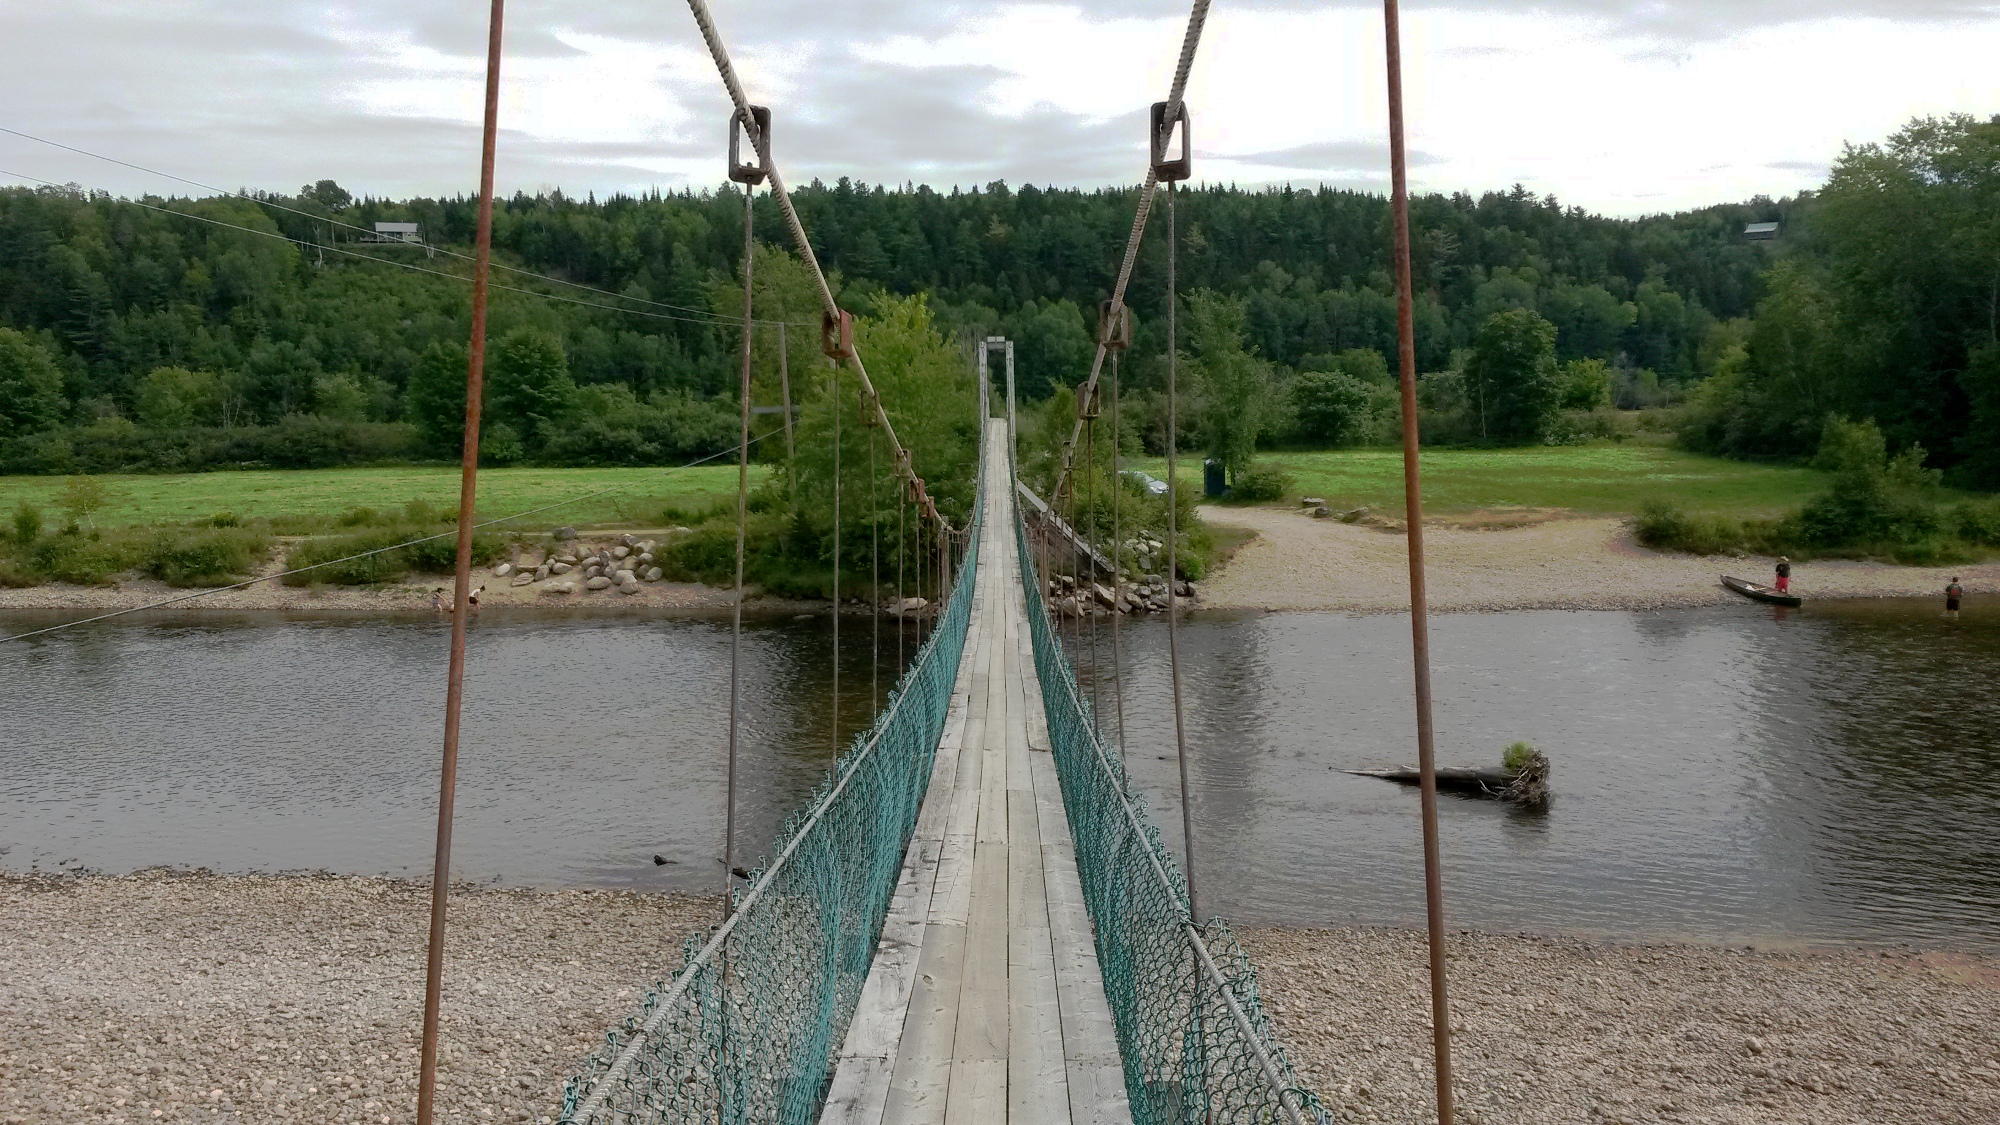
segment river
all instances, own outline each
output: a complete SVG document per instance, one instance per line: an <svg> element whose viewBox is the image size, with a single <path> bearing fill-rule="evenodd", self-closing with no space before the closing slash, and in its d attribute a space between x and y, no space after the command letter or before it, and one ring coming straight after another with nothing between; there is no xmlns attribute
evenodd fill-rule
<svg viewBox="0 0 2000 1125"><path fill-rule="evenodd" d="M1440 761L1494 764L1507 741L1529 739L1554 762L1553 801L1543 814L1446 797L1441 808L1448 916L1452 926L1727 942L1887 942L2000 947L2000 641L2000 622L1976 616L1946 624L1933 605L1876 600L1779 611L1746 603L1698 610L1444 615L1433 621ZM421 876L429 873L448 630L430 617L207 612L118 620L32 641L0 654L0 868L126 871L151 865ZM454 851L457 877L506 885L718 889L729 627L723 618L487 612L472 633ZM1250 923L1412 925L1422 920L1421 858L1414 792L1340 770L1413 760L1408 620L1389 615L1195 613L1181 629L1200 874L1208 910ZM832 759L830 629L824 616L746 621L741 854L766 855L786 812L809 794ZM1180 847L1163 621L1126 623L1125 712L1133 773L1172 847ZM866 617L842 622L842 739L867 725L874 644ZM1113 728L1108 625L1101 627L1096 693ZM885 625L878 668L883 692L896 663L894 633ZM49 619L10 613L7 631Z"/></svg>

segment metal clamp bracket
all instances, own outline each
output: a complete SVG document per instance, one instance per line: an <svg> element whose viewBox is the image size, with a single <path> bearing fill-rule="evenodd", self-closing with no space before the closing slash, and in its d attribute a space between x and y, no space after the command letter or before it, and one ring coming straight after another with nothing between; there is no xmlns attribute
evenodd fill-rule
<svg viewBox="0 0 2000 1125"><path fill-rule="evenodd" d="M854 354L852 315L845 310L838 310L837 316L822 313L822 349L824 354L835 360L852 359Z"/></svg>
<svg viewBox="0 0 2000 1125"><path fill-rule="evenodd" d="M1150 111L1150 148L1152 169L1157 179L1164 182L1176 182L1188 179L1191 173L1191 131L1189 113L1186 102L1182 101L1174 120L1168 121L1166 116L1167 102L1153 102ZM1178 158L1168 160L1169 143L1177 130L1180 136L1180 154Z"/></svg>
<svg viewBox="0 0 2000 1125"><path fill-rule="evenodd" d="M872 394L866 389L857 391L858 403L858 410L864 426L874 428L880 426L879 393Z"/></svg>
<svg viewBox="0 0 2000 1125"><path fill-rule="evenodd" d="M1097 418L1101 415L1102 385L1087 382L1078 386L1077 395L1077 412L1079 419L1089 421ZM1070 444L1065 442L1065 448Z"/></svg>
<svg viewBox="0 0 2000 1125"><path fill-rule="evenodd" d="M753 143L753 155L758 155L757 163L744 163L741 159L741 143L743 139L743 117L740 111L731 115L728 150L728 176L731 181L753 187L766 179L767 170L764 166L760 149ZM757 134L768 148L770 142L771 112L768 107L752 105L750 110Z"/></svg>
<svg viewBox="0 0 2000 1125"><path fill-rule="evenodd" d="M1098 342L1108 350L1124 351L1129 349L1132 338L1132 325L1130 308L1118 303L1114 314L1113 302L1108 299L1100 303Z"/></svg>

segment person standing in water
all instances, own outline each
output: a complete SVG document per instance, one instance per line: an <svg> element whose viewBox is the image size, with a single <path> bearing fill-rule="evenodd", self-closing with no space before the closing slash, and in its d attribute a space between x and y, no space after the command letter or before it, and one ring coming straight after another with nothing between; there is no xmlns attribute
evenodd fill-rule
<svg viewBox="0 0 2000 1125"><path fill-rule="evenodd" d="M1960 608L1963 591L1957 576L1953 576L1945 590L1946 604L1945 617L1950 620L1958 620L1960 613Z"/></svg>
<svg viewBox="0 0 2000 1125"><path fill-rule="evenodd" d="M1777 561L1775 572L1775 590L1781 594L1788 594L1791 576L1791 565L1788 558L1781 556Z"/></svg>

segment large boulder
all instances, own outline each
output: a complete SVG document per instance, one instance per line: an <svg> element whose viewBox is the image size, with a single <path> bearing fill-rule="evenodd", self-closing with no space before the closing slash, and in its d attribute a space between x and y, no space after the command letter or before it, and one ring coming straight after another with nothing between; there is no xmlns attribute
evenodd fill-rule
<svg viewBox="0 0 2000 1125"><path fill-rule="evenodd" d="M629 545L622 544L611 548L611 556L615 559L621 560L626 558L632 553Z"/></svg>
<svg viewBox="0 0 2000 1125"><path fill-rule="evenodd" d="M511 563L504 562L495 566L492 571L493 576L497 578L504 578L513 573L514 568Z"/></svg>
<svg viewBox="0 0 2000 1125"><path fill-rule="evenodd" d="M578 536L577 530L571 526L564 526L556 529L553 533L553 537L559 541L566 541L575 540Z"/></svg>
<svg viewBox="0 0 2000 1125"><path fill-rule="evenodd" d="M650 583L659 581L663 574L662 568L655 566L647 569L643 576L643 580Z"/></svg>
<svg viewBox="0 0 2000 1125"><path fill-rule="evenodd" d="M602 590L611 586L612 582L609 578L599 575L588 578L585 584L586 589L592 591Z"/></svg>
<svg viewBox="0 0 2000 1125"><path fill-rule="evenodd" d="M576 589L575 582L559 581L547 584L541 588L540 593L544 595L552 595L559 596L573 594Z"/></svg>
<svg viewBox="0 0 2000 1125"><path fill-rule="evenodd" d="M570 573L575 567L573 561L565 560L558 560L550 568L553 574L562 575Z"/></svg>
<svg viewBox="0 0 2000 1125"><path fill-rule="evenodd" d="M524 572L517 573L512 577L511 585L517 587L531 584L536 580L533 572Z"/></svg>

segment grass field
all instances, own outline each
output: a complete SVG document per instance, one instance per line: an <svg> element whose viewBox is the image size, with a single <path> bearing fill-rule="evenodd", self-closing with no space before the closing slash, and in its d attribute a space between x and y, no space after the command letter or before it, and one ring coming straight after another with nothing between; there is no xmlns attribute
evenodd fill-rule
<svg viewBox="0 0 2000 1125"><path fill-rule="evenodd" d="M239 471L162 475L112 475L99 478L109 489L110 501L93 519L104 527L179 523L206 519L224 511L242 520L332 517L357 506L387 511L419 498L441 509L456 507L459 496L459 469L444 466L411 468ZM550 510L524 526L654 525L668 505L694 510L735 495L737 470L732 463L671 470L652 468L493 468L480 471L478 515L484 520L618 487L619 491ZM61 519L54 502L65 478L40 476L0 476L0 516L12 511L22 499L42 506L51 524ZM753 465L753 484L767 470Z"/></svg>
<svg viewBox="0 0 2000 1125"><path fill-rule="evenodd" d="M1828 476L1807 468L1746 463L1692 454L1659 446L1607 445L1487 450L1434 450L1421 454L1426 513L1448 515L1505 507L1558 508L1594 515L1633 515L1649 499L1665 499L1688 510L1737 517L1770 517L1789 511L1826 488ZM1280 468L1294 476L1294 496L1323 496L1334 508L1363 506L1397 512L1403 505L1401 451L1372 449L1261 454L1257 463ZM1181 462L1183 486L1200 487L1200 461L1197 456ZM1163 472L1163 462L1155 459L1141 465L1158 476Z"/></svg>

